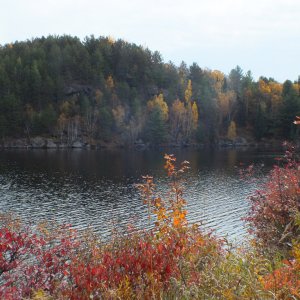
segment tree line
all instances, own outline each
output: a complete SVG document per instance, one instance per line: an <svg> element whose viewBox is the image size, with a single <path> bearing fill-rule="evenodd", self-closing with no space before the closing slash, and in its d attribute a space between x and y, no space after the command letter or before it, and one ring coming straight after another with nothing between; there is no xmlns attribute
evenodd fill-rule
<svg viewBox="0 0 300 300"><path fill-rule="evenodd" d="M281 84L272 78L260 77L258 81L254 80L250 71L244 72L238 65L228 75L216 70L201 69L195 62L189 67L183 62L177 67L171 62L164 62L159 52L121 40L114 40L108 37L86 37L82 42L79 38L65 35L44 37L0 46L0 135L1 139L12 138L30 138L38 135L55 137L59 142L70 143L79 139L92 143L98 140L108 142L118 142L129 145L139 139L152 144L174 143L179 144L195 142L214 144L221 138L228 138L232 140L241 135L250 136L258 140L263 138L294 139L298 133L293 121L296 115L300 113L300 80L296 81L287 80Z"/></svg>

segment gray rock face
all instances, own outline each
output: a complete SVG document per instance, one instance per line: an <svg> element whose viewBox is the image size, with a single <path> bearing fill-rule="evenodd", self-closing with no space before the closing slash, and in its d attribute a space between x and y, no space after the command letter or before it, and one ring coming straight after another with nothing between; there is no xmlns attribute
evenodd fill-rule
<svg viewBox="0 0 300 300"><path fill-rule="evenodd" d="M218 144L220 148L221 147L237 147L248 146L249 144L247 140L243 137L238 137L233 140L227 138L221 139L220 139Z"/></svg>
<svg viewBox="0 0 300 300"><path fill-rule="evenodd" d="M26 139L17 139L15 142L15 147L18 148L29 148L30 145L28 143Z"/></svg>
<svg viewBox="0 0 300 300"><path fill-rule="evenodd" d="M58 143L58 148L63 148L61 149L68 148L68 145L64 143L60 143L59 145Z"/></svg>
<svg viewBox="0 0 300 300"><path fill-rule="evenodd" d="M17 149L29 148L30 145L27 143L26 139L15 139L17 140L13 140L7 141L2 144L3 148L19 148Z"/></svg>
<svg viewBox="0 0 300 300"><path fill-rule="evenodd" d="M46 146L46 142L44 138L40 137L36 137L31 140L31 144L32 148L44 148Z"/></svg>
<svg viewBox="0 0 300 300"><path fill-rule="evenodd" d="M82 94L89 95L91 94L92 90L93 90L91 86L85 85L74 84L65 88L64 91L65 95L69 96Z"/></svg>
<svg viewBox="0 0 300 300"><path fill-rule="evenodd" d="M143 150L147 148L147 146L140 138L138 141L137 139L134 143L134 145L135 149L139 150Z"/></svg>
<svg viewBox="0 0 300 300"><path fill-rule="evenodd" d="M221 147L233 147L233 145L234 145L232 140L228 139L220 139L218 144L220 148Z"/></svg>
<svg viewBox="0 0 300 300"><path fill-rule="evenodd" d="M237 137L235 140L235 145L238 146L247 146L248 144L247 140L245 138L241 137Z"/></svg>
<svg viewBox="0 0 300 300"><path fill-rule="evenodd" d="M56 142L55 144L54 141L52 139L48 139L46 143L46 148L51 149L57 148Z"/></svg>
<svg viewBox="0 0 300 300"><path fill-rule="evenodd" d="M84 143L83 143L80 141L75 141L74 143L73 141L72 148L83 148L84 147Z"/></svg>

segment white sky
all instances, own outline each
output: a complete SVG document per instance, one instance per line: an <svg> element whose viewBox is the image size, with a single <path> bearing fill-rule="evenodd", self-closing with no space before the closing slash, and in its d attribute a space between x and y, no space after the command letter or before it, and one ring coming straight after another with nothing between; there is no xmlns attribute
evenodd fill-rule
<svg viewBox="0 0 300 300"><path fill-rule="evenodd" d="M256 79L261 75L274 78L279 81L287 79L296 80L300 74L300 0L168 0L35 0L0 0L0 44L24 40L50 34L70 34L83 38L88 35L103 36L111 36L146 46L161 53L165 61L171 60L177 65L183 60L189 64L196 62L203 68L217 69L227 73L238 64L245 72L250 69Z"/></svg>

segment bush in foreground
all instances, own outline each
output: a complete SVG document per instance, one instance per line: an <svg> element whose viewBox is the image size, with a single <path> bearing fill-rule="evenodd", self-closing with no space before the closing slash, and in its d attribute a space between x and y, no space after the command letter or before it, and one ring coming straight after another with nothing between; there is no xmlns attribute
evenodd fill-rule
<svg viewBox="0 0 300 300"><path fill-rule="evenodd" d="M263 244L264 248L271 250L290 250L294 241L299 241L300 207L300 163L296 158L294 148L290 144L284 158L279 160L282 166L278 165L274 166L269 175L267 182L262 186L261 190L256 191L256 194L251 197L251 208L247 220L251 227L251 231L259 242Z"/></svg>

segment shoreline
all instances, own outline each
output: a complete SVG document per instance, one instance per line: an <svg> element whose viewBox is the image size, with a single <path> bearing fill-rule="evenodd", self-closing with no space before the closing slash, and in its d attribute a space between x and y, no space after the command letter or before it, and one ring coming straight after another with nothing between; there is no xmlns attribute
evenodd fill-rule
<svg viewBox="0 0 300 300"><path fill-rule="evenodd" d="M44 150L65 150L63 149L72 150L115 150L119 149L145 151L145 150L170 149L202 149L206 148L217 149L235 149L258 148L269 148L282 149L284 141L278 140L248 141L244 138L240 138L235 141L233 141L226 139L220 139L216 144L204 143L167 143L155 145L138 141L132 144L116 143L111 142L107 143L100 141L93 141L93 144L83 140L77 140L69 143L59 142L56 139L43 137L38 136L29 140L24 138L14 139L8 139L0 144L0 150L33 150L37 149Z"/></svg>

